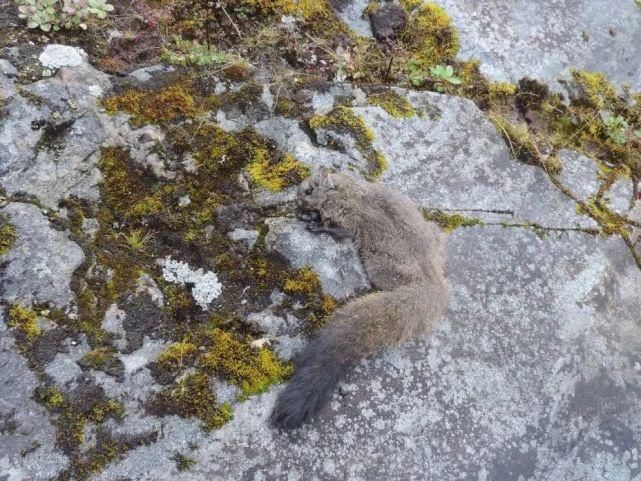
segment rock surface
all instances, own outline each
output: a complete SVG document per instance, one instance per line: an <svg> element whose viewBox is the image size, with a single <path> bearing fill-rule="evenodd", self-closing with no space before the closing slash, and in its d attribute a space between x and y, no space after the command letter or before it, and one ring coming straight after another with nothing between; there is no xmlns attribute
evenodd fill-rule
<svg viewBox="0 0 641 481"><path fill-rule="evenodd" d="M50 424L47 411L30 398L37 384L36 375L30 371L26 361L16 350L13 337L7 330L4 309L0 309L0 472L7 480L50 479L68 464L67 458L55 449L55 428Z"/></svg>
<svg viewBox="0 0 641 481"><path fill-rule="evenodd" d="M12 203L3 208L0 212L8 216L17 231L17 238L14 246L2 259L2 267L0 271L0 298L6 302L15 302L26 305L33 303L51 303L59 307L65 307L70 304L74 297L70 287L71 276L84 260L83 251L77 244L69 240L65 232L55 231L37 206L21 203Z"/></svg>
<svg viewBox="0 0 641 481"><path fill-rule="evenodd" d="M189 329L200 326L194 318L208 308L205 323L228 322L222 313L241 318L255 346L271 342L280 359L288 359L306 343L302 301L271 286L261 293L262 306L250 305L250 278L269 275L270 265L312 266L326 293L341 300L369 289L353 243L309 232L293 213L294 187L274 193L251 186L245 171L223 186L243 190L231 203L210 198L215 214L183 244L175 233L142 223L147 240L129 246L124 263L136 265L129 291L110 300L83 335L53 321L27 354L42 369L30 371L0 313L0 479L50 479L69 464L56 445L53 412L48 413L32 399L34 388L46 380L71 398L85 387L122 404L123 414L86 427L87 438L77 452L86 453L104 435L124 441L128 449L91 477L96 480L328 479L373 480L451 479L567 481L629 481L641 475L641 327L639 323L641 270L630 253L634 235L590 236L595 221L577 212L577 202L591 199L601 187L597 162L570 151L560 152L563 172L552 178L540 168L515 162L496 128L471 101L435 93L394 90L411 102L418 115L399 119L368 103L366 93L356 85L309 87L298 107L322 115L346 100L374 134L373 148L384 154L389 165L379 180L407 194L420 206L469 216L477 225L457 229L448 239L448 272L453 294L446 316L435 333L361 363L348 378L321 417L290 436L270 429L267 421L280 386L241 402L238 388L207 373L205 384L221 402L231 402L235 419L207 434L198 419L156 415L150 401L166 387L157 372L159 357L176 340L191 341ZM0 262L1 301L71 307L85 293L69 281L86 256L68 232L53 228L73 213L58 202L73 196L95 206L100 196L99 148L112 145L129 151L132 162L168 187L185 175L163 155L169 137L160 125L130 126L127 115L106 116L96 100L111 89L113 79L83 63L16 90L11 64L0 63L0 97L13 95L0 122L0 182L10 200L0 210L17 230L17 239ZM364 158L350 133L306 130L304 121L272 115L274 99L264 85L257 105L208 113L232 131L250 126L312 170L322 165L364 171ZM641 219L630 180L622 176L606 191L607 205L633 219ZM88 270L75 279L82 288L104 275L112 282L119 266L94 257L82 235L74 234L87 252ZM213 254L206 248L232 239L249 272L225 271L229 252ZM510 59L488 55L487 66L497 76L532 72L527 62L513 66ZM169 69L149 67L131 74L128 80L146 88ZM581 19L562 18L539 31L537 25L551 16L547 0L544 14L531 17L532 33L570 26ZM488 2L478 7L489 33L499 13L515 8ZM121 368L114 376L86 358L90 350L106 355ZM558 58L588 58L577 46L554 46ZM176 193L183 213L198 202L198 191ZM347 19L366 6L361 1L335 5ZM623 37L636 18L624 7L626 22L613 15ZM554 58L535 75L550 75L567 67ZM477 17L465 17L461 43L468 42ZM252 246L262 246L274 264L256 262ZM114 242L126 243L121 235L130 217L114 224ZM189 470L178 471L178 454L195 461ZM502 49L496 35L475 48ZM167 314L177 308L181 325L168 325ZM150 254L146 249L166 240L166 252ZM97 222L87 218L77 224L95 233ZM233 313L224 312L230 297L241 299ZM561 7L586 6L578 0L558 0ZM105 299L83 299L85 311ZM458 23L456 2L444 2ZM155 260L181 259L165 265L165 275ZM339 152L330 148L339 136L344 148ZM202 302L189 309L191 296ZM572 34L564 30L553 42ZM181 376L195 372L192 365Z"/></svg>
<svg viewBox="0 0 641 481"><path fill-rule="evenodd" d="M350 241L336 241L326 234L317 235L309 232L303 222L285 218L274 218L266 221L269 231L265 239L268 248L276 251L283 255L296 267L311 266L319 276L324 291L335 298L345 298L368 287L368 283L362 266L356 255L353 245Z"/></svg>
<svg viewBox="0 0 641 481"><path fill-rule="evenodd" d="M603 72L620 85L627 84L638 90L641 86L641 54L637 47L641 41L641 11L634 1L621 1L614 4L608 0L543 0L535 3L524 0L505 2L501 0L484 1L438 0L437 4L441 5L452 18L460 36L460 57L480 59L482 72L490 78L499 81L517 81L525 75L560 87L555 81L573 68Z"/></svg>
<svg viewBox="0 0 641 481"><path fill-rule="evenodd" d="M434 335L364 363L348 379L346 396L335 396L330 409L292 438L269 429L266 424L275 391L237 406L234 421L212 434L195 454L193 472L183 474L181 479L343 479L358 480L459 479L630 480L639 473L638 446L641 441L641 396L635 387L641 378L641 331L636 314L641 307L638 291L641 274L616 239L603 241L585 234L562 234L543 240L528 231L495 227L463 229L450 236L448 269L453 295L448 314ZM97 478L172 479L171 464L159 462L157 447L140 448ZM185 425L184 431L171 433L171 443L192 432Z"/></svg>

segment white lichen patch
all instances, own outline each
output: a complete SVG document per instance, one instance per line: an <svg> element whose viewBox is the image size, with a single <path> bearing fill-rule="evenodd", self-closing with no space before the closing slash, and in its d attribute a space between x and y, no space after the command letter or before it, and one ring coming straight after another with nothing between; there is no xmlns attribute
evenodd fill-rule
<svg viewBox="0 0 641 481"><path fill-rule="evenodd" d="M217 275L213 272L209 271L205 272L201 267L197 270L192 270L187 263L177 261L167 257L162 262L162 274L164 279L168 282L183 285L190 285L192 296L196 302L203 310L207 310L211 302L217 298L222 292L222 285L218 280Z"/></svg>
<svg viewBox="0 0 641 481"><path fill-rule="evenodd" d="M40 63L45 67L53 69L63 67L74 67L82 64L86 55L82 49L75 47L56 44L47 45L39 57Z"/></svg>

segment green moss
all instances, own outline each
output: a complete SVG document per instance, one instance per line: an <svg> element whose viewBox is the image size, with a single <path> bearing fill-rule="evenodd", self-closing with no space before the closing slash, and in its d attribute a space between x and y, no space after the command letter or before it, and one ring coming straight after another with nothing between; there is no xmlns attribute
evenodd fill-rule
<svg viewBox="0 0 641 481"><path fill-rule="evenodd" d="M38 386L34 392L34 399L40 404L46 407L47 409L52 410L60 407L64 404L65 400L63 393L56 387L52 386Z"/></svg>
<svg viewBox="0 0 641 481"><path fill-rule="evenodd" d="M616 89L603 73L595 72L590 72L579 70L571 70L572 75L571 84L574 90L574 100L580 104L600 110L609 110L617 104L617 96Z"/></svg>
<svg viewBox="0 0 641 481"><path fill-rule="evenodd" d="M84 443L84 436L87 420L83 414L75 408L65 405L59 417L56 422L57 431L56 432L57 446L67 453L74 452Z"/></svg>
<svg viewBox="0 0 641 481"><path fill-rule="evenodd" d="M481 224L481 220L477 218L467 217L457 214L448 214L442 211L434 209L423 209L423 216L428 221L435 222L444 232L449 233L461 227L472 227Z"/></svg>
<svg viewBox="0 0 641 481"><path fill-rule="evenodd" d="M90 368L100 370L104 368L114 357L114 353L112 349L108 348L99 348L88 352L82 358L80 362L84 365Z"/></svg>
<svg viewBox="0 0 641 481"><path fill-rule="evenodd" d="M200 360L200 365L208 372L219 375L240 387L244 395L249 396L264 392L270 385L280 382L289 376L292 371L291 365L280 362L271 350L266 348L254 349L246 343L235 338L230 333L217 329L212 329L208 334L209 341L212 347Z"/></svg>
<svg viewBox="0 0 641 481"><path fill-rule="evenodd" d="M113 376L121 376L124 372L124 367L122 363L115 354L114 350L109 347L101 347L90 351L83 356L77 363L84 369L92 369L105 372L106 373Z"/></svg>
<svg viewBox="0 0 641 481"><path fill-rule="evenodd" d="M137 125L152 123L167 122L182 118L195 116L199 111L196 103L191 93L187 87L182 85L172 85L158 91L130 90L104 100L103 105L108 113L113 115L119 112L126 112L132 116L132 122Z"/></svg>
<svg viewBox="0 0 641 481"><path fill-rule="evenodd" d="M95 403L91 410L87 416L87 419L96 423L101 423L109 417L120 419L124 414L125 410L123 405L119 401L112 399L107 400L107 401Z"/></svg>
<svg viewBox="0 0 641 481"><path fill-rule="evenodd" d="M412 0L401 0L401 4L409 13L409 18L406 26L401 33L401 39L411 54L411 60L424 69L434 65L451 63L458 53L459 43L458 33L454 27L451 19L444 9L432 2L423 3Z"/></svg>
<svg viewBox="0 0 641 481"><path fill-rule="evenodd" d="M299 184L305 178L310 175L309 169L304 165L297 161L294 156L288 153L279 161L275 163L271 161L268 151L262 150L258 150L255 157L248 166L248 171L251 179L255 184L259 186L275 192L280 191L287 187Z"/></svg>
<svg viewBox="0 0 641 481"><path fill-rule="evenodd" d="M289 98L284 96L279 96L275 104L274 108L274 112L278 115L285 117L292 118L296 118L300 111L300 106L295 102Z"/></svg>
<svg viewBox="0 0 641 481"><path fill-rule="evenodd" d="M592 197L586 202L579 202L577 206L577 213L584 215L588 215L594 219L599 225L601 234L605 236L616 235L620 235L625 238L629 238L629 233L627 220L622 216L611 211L602 201Z"/></svg>
<svg viewBox="0 0 641 481"><path fill-rule="evenodd" d="M156 363L157 368L174 375L186 367L193 365L199 353L197 345L184 341L171 344L170 346L158 356Z"/></svg>
<svg viewBox="0 0 641 481"><path fill-rule="evenodd" d="M406 97L390 90L386 92L373 94L367 97L370 104L378 106L382 108L393 117L400 118L408 118L414 116L416 112L411 104Z"/></svg>
<svg viewBox="0 0 641 481"><path fill-rule="evenodd" d="M101 471L118 457L129 449L128 445L112 440L101 442L94 448L90 449L80 458L74 457L72 460L71 466L64 471L58 476L57 481L67 481L86 480L91 479L92 475Z"/></svg>
<svg viewBox="0 0 641 481"><path fill-rule="evenodd" d="M127 151L119 148L103 148L99 162L99 166L103 174L102 192L104 201L110 206L116 216L125 217L134 217L147 215L161 210L163 206L160 199L156 199L150 196L150 189L149 182L132 161Z"/></svg>
<svg viewBox="0 0 641 481"><path fill-rule="evenodd" d="M344 134L348 134L354 138L357 148L369 163L369 171L366 176L371 180L378 178L386 168L387 164L384 155L375 149L373 145L374 139L374 135L370 128L366 125L363 119L353 113L352 109L343 105L338 105L325 115L316 115L310 119L310 127L314 129L325 129Z"/></svg>
<svg viewBox="0 0 641 481"><path fill-rule="evenodd" d="M194 373L183 378L174 387L163 390L159 393L153 403L158 408L172 412L183 417L195 417L201 420L203 429L210 430L221 427L232 418L231 406L227 404L217 405L216 395L211 391L208 375L201 373Z"/></svg>
<svg viewBox="0 0 641 481"><path fill-rule="evenodd" d="M305 294L309 295L321 289L321 284L318 275L309 267L303 267L296 272L295 277L285 279L283 287L284 291L291 294Z"/></svg>
<svg viewBox="0 0 641 481"><path fill-rule="evenodd" d="M179 472L188 471L195 465L196 461L192 458L188 456L184 455L180 453L175 453L172 459L176 462L176 467Z"/></svg>
<svg viewBox="0 0 641 481"><path fill-rule="evenodd" d="M0 216L0 257L6 254L13 246L17 238L17 234L16 230L4 217Z"/></svg>
<svg viewBox="0 0 641 481"><path fill-rule="evenodd" d="M41 333L36 313L29 309L15 304L10 304L8 310L7 325L11 328L15 329L29 341L33 340L38 337Z"/></svg>

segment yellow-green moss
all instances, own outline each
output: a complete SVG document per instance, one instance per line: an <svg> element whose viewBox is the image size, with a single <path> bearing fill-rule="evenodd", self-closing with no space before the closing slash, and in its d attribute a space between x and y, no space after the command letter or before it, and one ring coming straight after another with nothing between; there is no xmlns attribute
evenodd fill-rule
<svg viewBox="0 0 641 481"><path fill-rule="evenodd" d="M14 244L17 237L17 233L15 228L10 224L2 217L0 217L0 256L4 255L11 249Z"/></svg>
<svg viewBox="0 0 641 481"><path fill-rule="evenodd" d="M455 58L459 48L459 42L458 33L454 27L451 19L444 9L432 2L423 3L412 0L401 0L401 4L409 13L407 25L401 33L401 39L408 50L412 53L411 60L417 63L421 68L426 69L431 66L448 63Z"/></svg>
<svg viewBox="0 0 641 481"><path fill-rule="evenodd" d="M331 315L335 310L337 306L336 302L331 296L327 295L323 295L322 298L321 304L321 308L322 312L326 315Z"/></svg>
<svg viewBox="0 0 641 481"><path fill-rule="evenodd" d="M297 185L303 179L310 175L309 168L297 161L294 156L288 153L279 162L272 162L269 153L265 150L260 149L256 153L256 157L252 160L248 166L248 171L251 179L255 184L259 186L275 192L280 191L289 186Z"/></svg>
<svg viewBox="0 0 641 481"><path fill-rule="evenodd" d="M80 364L88 368L98 370L104 370L107 366L115 360L115 354L112 348L102 347L87 352L81 359Z"/></svg>
<svg viewBox="0 0 641 481"><path fill-rule="evenodd" d="M370 104L378 106L382 108L393 117L400 118L408 118L415 115L415 111L412 105L405 96L404 96L392 91L388 91L385 92L373 94L367 97Z"/></svg>
<svg viewBox="0 0 641 481"><path fill-rule="evenodd" d="M64 404L65 400L63 393L56 387L52 386L38 386L34 392L34 398L37 402L41 404L50 410L55 409L60 407Z"/></svg>
<svg viewBox="0 0 641 481"><path fill-rule="evenodd" d="M233 418L231 406L227 403L218 406L216 397L210 388L209 376L203 373L194 373L183 378L174 386L160 392L153 403L159 408L168 410L182 417L195 417L201 420L203 429L210 430L220 427Z"/></svg>
<svg viewBox="0 0 641 481"><path fill-rule="evenodd" d="M83 444L85 439L84 434L87 423L86 417L75 408L68 406L63 406L62 412L56 422L57 429L56 433L57 443L58 447L67 452L76 450Z"/></svg>
<svg viewBox="0 0 641 481"><path fill-rule="evenodd" d="M198 354L198 347L191 343L184 341L174 343L167 347L167 349L158 356L156 363L157 367L171 372L175 372L185 367L193 364Z"/></svg>
<svg viewBox="0 0 641 481"><path fill-rule="evenodd" d="M606 109L610 109L617 102L617 95L616 90L612 83L606 78L604 74L597 72L590 72L579 70L571 70L572 77L571 82L573 88L576 89L575 98L578 102L586 104L591 107L601 110Z"/></svg>
<svg viewBox="0 0 641 481"><path fill-rule="evenodd" d="M103 105L108 113L113 115L119 112L124 112L132 115L132 122L138 125L148 123L168 122L177 119L196 115L199 111L196 103L188 88L182 85L172 85L157 91L131 90L104 100Z"/></svg>
<svg viewBox="0 0 641 481"><path fill-rule="evenodd" d="M291 365L280 362L272 351L266 348L255 349L247 343L234 338L232 334L218 329L213 329L207 334L212 347L200 360L200 365L208 372L219 375L240 387L245 396L249 396L263 392L271 385L282 381L292 373Z"/></svg>
<svg viewBox="0 0 641 481"><path fill-rule="evenodd" d="M434 209L423 209L423 216L428 221L435 222L444 232L449 233L461 227L472 227L481 224L481 220L477 218L467 217L457 214L448 214L442 211Z"/></svg>
<svg viewBox="0 0 641 481"><path fill-rule="evenodd" d="M283 286L284 291L291 294L305 294L309 295L321 289L321 284L318 275L309 267L303 267L296 272L295 277L286 279Z"/></svg>
<svg viewBox="0 0 641 481"><path fill-rule="evenodd" d="M41 333L36 313L29 309L18 305L13 304L9 306L8 311L7 325L11 328L15 329L19 332L28 340L33 340L38 337Z"/></svg>
<svg viewBox="0 0 641 481"><path fill-rule="evenodd" d="M126 443L110 440L101 442L94 448L89 449L81 458L74 458L67 469L59 474L57 478L58 481L85 480L91 479L92 475L101 471L119 456L129 450L130 446Z"/></svg>
<svg viewBox="0 0 641 481"><path fill-rule="evenodd" d="M577 204L577 213L584 215L588 215L594 219L598 224L602 235L607 236L618 234L625 238L629 237L628 225L624 217L611 211L603 202L593 197L586 202L581 202Z"/></svg>
<svg viewBox="0 0 641 481"><path fill-rule="evenodd" d="M96 403L88 414L87 419L96 423L101 423L109 416L110 416L120 419L124 414L125 410L123 405L119 401L112 399L105 401Z"/></svg>
<svg viewBox="0 0 641 481"><path fill-rule="evenodd" d="M347 133L353 137L357 148L369 163L369 170L366 176L371 180L378 178L386 168L387 164L384 155L375 149L373 145L374 139L374 134L361 117L357 116L350 108L343 105L338 105L325 115L317 115L312 117L309 122L312 129L323 129L332 130L341 133Z"/></svg>

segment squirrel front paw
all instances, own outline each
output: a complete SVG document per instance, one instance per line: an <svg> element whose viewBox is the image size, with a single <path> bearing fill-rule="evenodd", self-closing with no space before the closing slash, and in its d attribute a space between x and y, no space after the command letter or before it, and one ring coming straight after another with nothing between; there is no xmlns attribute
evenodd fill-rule
<svg viewBox="0 0 641 481"><path fill-rule="evenodd" d="M320 220L320 214L318 211L302 210L297 210L296 215L297 219L302 221L309 222L319 222Z"/></svg>

